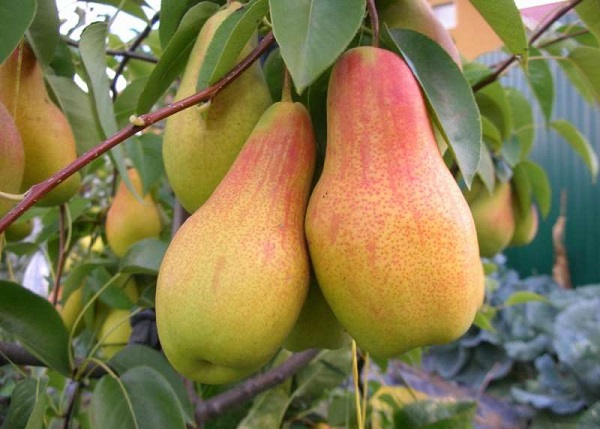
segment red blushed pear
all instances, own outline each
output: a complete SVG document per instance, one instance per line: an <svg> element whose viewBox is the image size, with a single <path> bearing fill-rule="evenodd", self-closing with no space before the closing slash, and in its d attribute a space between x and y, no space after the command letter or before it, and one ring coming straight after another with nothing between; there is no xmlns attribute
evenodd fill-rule
<svg viewBox="0 0 600 429"><path fill-rule="evenodd" d="M419 86L405 62L396 53L373 47L359 47L346 52L334 66L328 89L328 142L323 172L310 198L306 219L306 232L311 258L319 284L336 317L362 348L378 357L396 356L415 347L449 342L459 337L468 329L483 298L484 282L473 218L457 184L445 165L437 147Z"/></svg>
<svg viewBox="0 0 600 429"><path fill-rule="evenodd" d="M294 326L306 297L309 283L309 263L304 234L304 217L315 163L315 141L309 115L305 107L299 103L281 102L270 106L261 117L232 166L212 195L183 225L174 237L164 257L157 282L156 305L158 332L165 355L177 371L194 380L213 384L231 382L245 376L261 367L276 353Z"/></svg>
<svg viewBox="0 0 600 429"><path fill-rule="evenodd" d="M4 104L0 101L0 192L15 194L19 193L25 165L25 158L23 144L17 127L12 117ZM0 217L2 217L16 204L12 201L0 198Z"/></svg>

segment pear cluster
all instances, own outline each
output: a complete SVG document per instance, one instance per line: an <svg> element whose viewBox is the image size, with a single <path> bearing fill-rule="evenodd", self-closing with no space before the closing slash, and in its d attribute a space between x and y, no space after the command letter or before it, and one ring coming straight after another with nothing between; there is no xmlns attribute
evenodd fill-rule
<svg viewBox="0 0 600 429"><path fill-rule="evenodd" d="M397 356L415 347L452 341L467 331L482 300L484 280L474 222L464 196L440 156L420 88L405 62L397 54L371 46L349 50L336 62L329 82L327 112L327 147L322 174L312 192L315 157L315 137L307 109L284 94L283 101L270 105L260 69L251 69L242 74L239 87L210 105L168 118L165 136L165 161L168 178L183 206L193 213L174 236L163 259L157 283L156 300L157 327L163 350L175 369L191 379L206 383L229 383L250 374L268 362L282 346L293 351L309 348L339 348L352 336L363 349L379 357ZM199 36L177 97L186 97L193 89L209 39L225 16L240 5L232 4L208 20ZM216 140L212 133L227 133L227 144ZM233 115L237 124L227 129ZM175 159L177 150L182 150L181 160Z"/></svg>

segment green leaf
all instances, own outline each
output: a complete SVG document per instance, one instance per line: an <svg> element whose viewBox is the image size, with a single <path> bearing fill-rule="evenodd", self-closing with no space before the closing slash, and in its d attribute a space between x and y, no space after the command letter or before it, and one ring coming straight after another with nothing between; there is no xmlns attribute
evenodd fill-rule
<svg viewBox="0 0 600 429"><path fill-rule="evenodd" d="M321 396L326 389L332 389L340 384L347 376L351 372L352 356L349 346L336 350L321 352L311 363L296 374L296 380L297 386L291 396L290 400L301 398L315 398Z"/></svg>
<svg viewBox="0 0 600 429"><path fill-rule="evenodd" d="M87 94L82 91L70 78L48 75L46 79L60 106L67 117L76 141L77 154L81 155L100 143L102 138L97 129L89 99Z"/></svg>
<svg viewBox="0 0 600 429"><path fill-rule="evenodd" d="M520 13L514 1L515 0L496 0L492 1L486 0L469 0L473 5L501 39L509 51L513 54L520 56L523 63L527 65L528 51L528 44L525 30Z"/></svg>
<svg viewBox="0 0 600 429"><path fill-rule="evenodd" d="M543 217L545 217L549 214L551 207L551 202L552 190L546 171L539 165L531 161L522 161L514 170L524 169L529 181L529 185L532 194L536 199Z"/></svg>
<svg viewBox="0 0 600 429"><path fill-rule="evenodd" d="M227 17L217 29L207 49L198 77L197 90L201 91L225 75L237 62L242 51L256 30L258 24L268 12L268 0L251 0L250 2Z"/></svg>
<svg viewBox="0 0 600 429"><path fill-rule="evenodd" d="M465 78L469 84L471 86L493 74L493 71L488 67L480 63L470 62L463 64L463 74Z"/></svg>
<svg viewBox="0 0 600 429"><path fill-rule="evenodd" d="M199 32L201 28L208 18L214 14L219 8L216 4L208 2L202 2L190 9L184 16L179 27L164 49L163 54L151 74L144 90L139 99L137 110L140 114L148 112L169 87L176 78L184 69Z"/></svg>
<svg viewBox="0 0 600 429"><path fill-rule="evenodd" d="M492 322L497 312L496 309L488 305L483 305L477 312L474 319L473 324L479 328L483 330L489 331L493 332L495 329Z"/></svg>
<svg viewBox="0 0 600 429"><path fill-rule="evenodd" d="M502 137L499 130L493 122L485 116L481 116L482 128L482 133L483 141L492 149L496 152L501 150L503 144Z"/></svg>
<svg viewBox="0 0 600 429"><path fill-rule="evenodd" d="M600 49L586 46L581 46L572 50L569 54L567 58L571 60L577 68L583 78L592 92L592 97L596 102L600 102Z"/></svg>
<svg viewBox="0 0 600 429"><path fill-rule="evenodd" d="M59 40L59 18L55 0L37 0L37 7L34 19L27 32L27 37L36 56L43 65L48 65L54 56Z"/></svg>
<svg viewBox="0 0 600 429"><path fill-rule="evenodd" d="M167 46L168 43L175 33L183 16L191 6L189 1L181 1L161 0L160 10L159 33L159 37L160 43L163 48Z"/></svg>
<svg viewBox="0 0 600 429"><path fill-rule="evenodd" d="M104 376L96 385L91 398L90 411L91 420L95 428L129 429L136 428L133 412L129 405L131 401L124 390L117 381L109 376ZM138 423L137 428L143 429Z"/></svg>
<svg viewBox="0 0 600 429"><path fill-rule="evenodd" d="M547 60L543 59L538 59L530 61L526 70L524 70L529 84L539 104L543 114L547 122L551 120L554 102L554 84L552 74ZM530 52L532 56L539 57L541 56L540 52L536 49L530 46Z"/></svg>
<svg viewBox="0 0 600 429"><path fill-rule="evenodd" d="M597 0L585 0L575 7L575 11L588 28L594 35L598 42L600 43L600 2Z"/></svg>
<svg viewBox="0 0 600 429"><path fill-rule="evenodd" d="M480 162L478 169L478 173L482 180L487 190L491 193L493 192L495 185L495 169L492 157L488 148L482 143L481 153L481 157Z"/></svg>
<svg viewBox="0 0 600 429"><path fill-rule="evenodd" d="M44 375L38 379L30 378L26 378L18 383L12 393L10 404L3 427L5 429L42 429L44 416L48 403L48 398L46 393L46 389L48 385L48 377Z"/></svg>
<svg viewBox="0 0 600 429"><path fill-rule="evenodd" d="M15 283L0 280L0 327L16 337L31 353L50 367L65 375L70 373L68 354L68 334L60 316L51 304L45 299Z"/></svg>
<svg viewBox="0 0 600 429"><path fill-rule="evenodd" d="M438 399L428 399L410 403L399 409L394 416L394 427L401 428L422 429L472 429L477 406L476 402Z"/></svg>
<svg viewBox="0 0 600 429"><path fill-rule="evenodd" d="M144 0L87 0L88 2L108 5L114 7L142 20L142 21L147 22L148 20L141 6L148 6Z"/></svg>
<svg viewBox="0 0 600 429"><path fill-rule="evenodd" d="M125 146L134 166L138 171L141 177L143 193L147 193L154 185L160 185L160 181L164 178L164 167L162 155L162 137L151 133L145 133L138 137L130 139L125 143Z"/></svg>
<svg viewBox="0 0 600 429"><path fill-rule="evenodd" d="M505 89L498 82L494 82L476 93L475 97L480 113L491 121L500 132L501 140L505 141L509 138L513 125L512 116Z"/></svg>
<svg viewBox="0 0 600 429"><path fill-rule="evenodd" d="M128 273L151 274L157 274L161 263L167 248L168 244L157 239L151 238L137 242L131 246L122 260L121 265L121 272Z"/></svg>
<svg viewBox="0 0 600 429"><path fill-rule="evenodd" d="M75 68L73 56L70 48L66 41L59 39L54 56L50 64L50 68L55 72L56 76L65 77L73 80L75 73ZM46 76L47 78L50 73L47 73Z"/></svg>
<svg viewBox="0 0 600 429"><path fill-rule="evenodd" d="M0 64L12 53L19 43L28 27L33 21L36 11L36 0L23 0L19 2L12 0L0 0Z"/></svg>
<svg viewBox="0 0 600 429"><path fill-rule="evenodd" d="M149 77L142 77L130 82L127 86L119 95L114 105L114 111L118 127L122 128L128 125L130 116L135 115L139 100L141 95L148 83Z"/></svg>
<svg viewBox="0 0 600 429"><path fill-rule="evenodd" d="M163 354L155 350L145 346L139 345L129 345L111 358L109 363L120 375L131 369L142 366L150 367L160 373L173 389L186 415L188 422L192 423L194 418L194 411L189 397L182 379L179 375L172 367Z"/></svg>
<svg viewBox="0 0 600 429"><path fill-rule="evenodd" d="M522 304L530 302L549 302L545 296L533 292L527 291L518 291L511 294L505 301L503 305L507 307L519 304Z"/></svg>
<svg viewBox="0 0 600 429"><path fill-rule="evenodd" d="M463 76L460 70L445 50L425 36L410 30L385 30L381 35L386 43L405 58L424 91L446 140L454 153L457 163L463 175L466 185L470 186L479 164L482 138L480 115L476 105L471 88ZM462 106L458 110L455 106Z"/></svg>
<svg viewBox="0 0 600 429"><path fill-rule="evenodd" d="M581 70L568 56L564 56L563 51L559 48L554 46L550 46L545 49L549 54L561 59L557 61L557 63L571 83L577 90L587 103L593 104L597 98L593 87Z"/></svg>
<svg viewBox="0 0 600 429"><path fill-rule="evenodd" d="M274 35L280 47L281 54L293 80L296 90L300 94L324 72L342 53L352 40L362 22L365 11L365 0L307 0L303 1L291 0L269 0Z"/></svg>
<svg viewBox="0 0 600 429"><path fill-rule="evenodd" d="M505 161L512 167L513 167L519 162L521 149L520 142L515 136L511 136L505 143L502 147L501 154Z"/></svg>
<svg viewBox="0 0 600 429"><path fill-rule="evenodd" d="M514 88L506 88L506 95L508 103L510 108L513 125L513 133L519 142L520 151L519 160L523 160L527 158L533 146L535 138L535 125L533 113L531 105L527 99L521 92Z"/></svg>
<svg viewBox="0 0 600 429"><path fill-rule="evenodd" d="M284 71L285 66L281 56L279 48L275 48L269 55L265 61L263 67L263 71L271 96L272 100L277 101L281 99L282 92Z"/></svg>
<svg viewBox="0 0 600 429"><path fill-rule="evenodd" d="M570 145L573 149L583 160L590 171L592 177L592 181L595 182L598 172L598 160L597 155L585 136L578 131L571 123L565 120L557 120L550 123L551 128L558 132Z"/></svg>

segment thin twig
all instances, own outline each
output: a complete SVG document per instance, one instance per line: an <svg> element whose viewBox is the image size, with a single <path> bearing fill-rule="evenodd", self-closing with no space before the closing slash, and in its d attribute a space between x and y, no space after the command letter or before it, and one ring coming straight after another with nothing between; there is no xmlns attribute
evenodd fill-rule
<svg viewBox="0 0 600 429"><path fill-rule="evenodd" d="M144 125L136 125L130 124L87 152L67 166L44 181L32 186L26 194L25 198L0 220L0 234L4 230L31 207L42 197L79 170L128 138L143 130L151 125L176 113L204 101L209 100L233 81L248 68L267 50L274 40L272 32L266 35L254 50L220 80L204 90L191 96L171 104L163 108L139 117L137 122Z"/></svg>
<svg viewBox="0 0 600 429"><path fill-rule="evenodd" d="M159 13L156 13L144 29L136 38L126 52L130 53L135 51L143 41L150 33L154 24L158 21L159 17ZM118 79L121 75L130 59L130 56L124 56L117 69L114 77L111 83L112 96L113 102L116 100L117 94L117 88L116 88Z"/></svg>
<svg viewBox="0 0 600 429"><path fill-rule="evenodd" d="M375 0L367 0L367 6L371 24L372 32L372 47L379 47L379 33L380 35L379 26L379 19L375 3Z"/></svg>
<svg viewBox="0 0 600 429"><path fill-rule="evenodd" d="M128 58L139 60L156 64L158 62L157 58L145 54L127 51L123 51L110 49L106 49L105 54L112 56L119 56L130 57ZM64 39L66 43L70 46L74 47L79 48L79 42L69 39Z"/></svg>
<svg viewBox="0 0 600 429"><path fill-rule="evenodd" d="M551 14L547 20L536 29L529 40L528 45L531 46L559 19L584 0L572 0L572 1L561 7ZM516 55L512 55L512 56L500 63L496 68L493 73L489 75L473 85L472 88L473 92L477 92L488 85L496 81L503 72L516 61L520 58Z"/></svg>
<svg viewBox="0 0 600 429"><path fill-rule="evenodd" d="M82 382L76 381L75 389L70 399L69 405L64 418L63 429L69 429L71 420L72 420L75 408L76 402L79 396L81 389Z"/></svg>
<svg viewBox="0 0 600 429"><path fill-rule="evenodd" d="M565 40L583 35L589 34L591 32L587 29L582 30L567 34L564 34L553 39L548 40L543 43L540 44L536 47L539 49L558 43Z"/></svg>
<svg viewBox="0 0 600 429"><path fill-rule="evenodd" d="M60 279L62 275L64 268L66 257L65 241L66 229L66 203L62 203L60 207L59 220L59 249L57 265L55 278L54 287L52 298L52 304L56 307L58 301L58 297L60 288Z"/></svg>

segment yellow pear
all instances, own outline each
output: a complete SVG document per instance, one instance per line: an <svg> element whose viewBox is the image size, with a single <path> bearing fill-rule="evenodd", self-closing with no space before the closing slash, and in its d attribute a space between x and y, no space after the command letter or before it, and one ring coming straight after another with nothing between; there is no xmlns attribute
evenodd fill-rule
<svg viewBox="0 0 600 429"><path fill-rule="evenodd" d="M462 68L460 55L456 46L449 32L436 17L428 1L426 0L377 0L380 21L392 29L409 29L420 33L431 39L444 48L458 66Z"/></svg>
<svg viewBox="0 0 600 429"><path fill-rule="evenodd" d="M327 112L327 146L323 172L310 198L306 219L306 234L311 258L319 285L338 320L362 348L377 357L392 357L419 346L444 343L457 339L468 329L483 298L484 278L479 256L475 226L467 204L457 184L445 165L436 143L421 90L406 63L396 53L373 47L358 47L345 52L333 67L328 89Z"/></svg>
<svg viewBox="0 0 600 429"><path fill-rule="evenodd" d="M511 189L509 183L497 182L494 191L490 194L478 178L471 190L464 193L469 205L474 219L477 232L480 254L483 257L491 257L504 250L510 242L515 229L515 223L511 201Z"/></svg>
<svg viewBox="0 0 600 429"><path fill-rule="evenodd" d="M184 110L168 118L166 122L163 147L163 156L166 173L171 186L181 204L190 214L206 201L230 167L260 116L271 103L270 94L260 67L258 61L210 101L210 105L203 105ZM175 100L177 101L196 93L196 84L208 45L217 29L226 18L242 5L237 2L232 2L223 10L216 13L204 25L198 37L183 75ZM251 51L248 45L240 55L245 56Z"/></svg>
<svg viewBox="0 0 600 429"><path fill-rule="evenodd" d="M18 129L12 117L6 107L0 100L0 192L15 194L19 193L23 176L25 164L25 157L23 145ZM16 204L12 201L0 197L0 219Z"/></svg>
<svg viewBox="0 0 600 429"><path fill-rule="evenodd" d="M532 242L537 233L539 221L538 217L538 212L534 204L531 205L529 210L526 210L524 214L522 210L518 205L514 198L513 201L513 209L515 220L515 228L514 233L509 244L511 246L523 246Z"/></svg>
<svg viewBox="0 0 600 429"><path fill-rule="evenodd" d="M304 216L315 162L315 141L309 115L305 107L299 103L281 102L273 105L263 114L231 168L210 198L186 221L175 235L164 256L157 281L156 310L158 333L165 355L177 371L194 380L212 384L231 382L257 370L275 354L293 327L305 300L309 283L309 263L303 230Z"/></svg>
<svg viewBox="0 0 600 429"><path fill-rule="evenodd" d="M128 176L139 197L144 199L142 203L134 194L130 192L122 180L119 185L113 201L107 213L105 230L108 244L118 258L124 256L130 246L139 241L148 238L159 237L161 229L160 216L155 202L150 194L143 196L141 179L136 169L130 168L128 172Z"/></svg>
<svg viewBox="0 0 600 429"><path fill-rule="evenodd" d="M29 45L23 42L0 67L0 101L4 103L13 117L20 132L25 154L25 168L20 191L24 192L32 186L45 180L76 159L76 147L72 131L66 118L62 112L50 99L45 86L41 67ZM80 176L76 173L36 203L41 206L49 206L58 205L68 200L79 190Z"/></svg>
<svg viewBox="0 0 600 429"><path fill-rule="evenodd" d="M73 329L76 319L78 318L84 307L83 296L83 287L79 287L70 294L64 304L58 308L59 312L67 330L69 332ZM77 326L74 335L78 335L81 331L85 323L80 322Z"/></svg>
<svg viewBox="0 0 600 429"><path fill-rule="evenodd" d="M294 327L284 342L284 346L287 350L295 352L312 348L331 349L337 349L341 347L345 344L348 337L343 328L339 323L326 301L314 276L312 276L307 297Z"/></svg>

